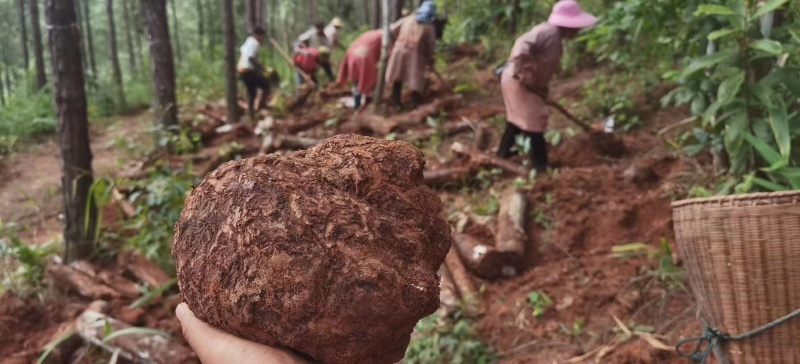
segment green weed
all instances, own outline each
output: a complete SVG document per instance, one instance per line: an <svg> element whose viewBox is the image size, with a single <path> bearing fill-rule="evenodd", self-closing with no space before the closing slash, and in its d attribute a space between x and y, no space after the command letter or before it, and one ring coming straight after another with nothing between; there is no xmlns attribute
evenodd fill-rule
<svg viewBox="0 0 800 364"><path fill-rule="evenodd" d="M418 322L412 340L407 349L403 364L438 364L461 363L473 363L480 364L497 362L493 350L479 339L473 325L473 321L463 316L460 312L456 312L453 319L445 318L439 319L436 313Z"/></svg>
<svg viewBox="0 0 800 364"><path fill-rule="evenodd" d="M530 293L527 300L532 309L532 313L534 317L539 317L543 315L553 304L552 299L543 291L539 290Z"/></svg>
<svg viewBox="0 0 800 364"><path fill-rule="evenodd" d="M21 296L29 296L41 290L43 284L47 262L50 256L58 253L60 249L59 245L51 242L43 245L35 246L23 243L13 231L13 225L5 225L0 220L0 268L0 277L2 281L0 285L0 293L7 290Z"/></svg>

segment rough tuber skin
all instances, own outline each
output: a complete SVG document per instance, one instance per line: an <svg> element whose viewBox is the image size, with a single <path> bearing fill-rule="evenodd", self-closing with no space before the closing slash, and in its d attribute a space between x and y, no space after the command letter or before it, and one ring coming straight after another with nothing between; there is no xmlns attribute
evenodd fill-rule
<svg viewBox="0 0 800 364"><path fill-rule="evenodd" d="M182 297L198 318L235 335L268 345L292 349L324 363L395 363L403 358L413 328L418 320L433 313L439 307L439 286L437 272L451 245L450 226L442 217L443 205L438 196L423 184L424 155L410 144L353 135L341 135L326 140L314 148L285 156L268 155L227 163L211 173L190 193L175 228L174 254Z"/></svg>

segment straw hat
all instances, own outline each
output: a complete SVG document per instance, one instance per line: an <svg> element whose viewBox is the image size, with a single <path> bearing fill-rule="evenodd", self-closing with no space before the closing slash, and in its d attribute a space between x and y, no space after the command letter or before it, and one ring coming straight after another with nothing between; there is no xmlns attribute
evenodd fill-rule
<svg viewBox="0 0 800 364"><path fill-rule="evenodd" d="M339 28L343 28L345 25L345 23L338 17L336 17L332 19L331 24L332 25L335 27Z"/></svg>
<svg viewBox="0 0 800 364"><path fill-rule="evenodd" d="M590 27L597 23L597 18L590 14L583 11L575 0L562 0L555 4L552 12L548 19L548 23L560 27L567 28L580 29Z"/></svg>

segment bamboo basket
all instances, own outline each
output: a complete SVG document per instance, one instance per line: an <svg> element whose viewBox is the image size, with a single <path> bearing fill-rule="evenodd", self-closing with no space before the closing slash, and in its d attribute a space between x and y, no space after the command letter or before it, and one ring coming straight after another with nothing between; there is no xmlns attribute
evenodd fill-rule
<svg viewBox="0 0 800 364"><path fill-rule="evenodd" d="M685 200L672 203L676 237L701 316L711 326L734 337L767 324L800 308L800 190L791 192L765 193ZM800 318L796 318L751 338L725 344L723 349L730 363L800 363Z"/></svg>

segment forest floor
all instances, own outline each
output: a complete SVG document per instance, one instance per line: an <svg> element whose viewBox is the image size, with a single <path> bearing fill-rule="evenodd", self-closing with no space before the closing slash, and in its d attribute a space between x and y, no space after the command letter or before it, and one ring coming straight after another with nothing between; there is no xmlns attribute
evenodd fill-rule
<svg viewBox="0 0 800 364"><path fill-rule="evenodd" d="M494 282L473 278L480 288L478 312L473 313L478 336L494 349L502 363L644 363L673 362L679 357L657 344L674 345L676 341L699 332L686 280L680 277L679 254L663 257L662 239L676 250L670 202L685 193L689 179L702 167L681 157L658 135L658 131L689 116L684 109L660 110L653 108L643 115L644 125L628 133L618 132L625 152L612 158L603 155L587 133L568 137L569 122L552 113L551 129L563 132L563 141L550 149L551 161L557 172L538 176L527 192L531 213L527 223L529 269L514 278ZM50 141L0 162L0 174L11 177L0 180L0 219L24 225L22 238L37 244L60 233L61 225L57 217L61 210L58 151L54 142ZM16 298L7 293L0 300L0 363L28 363L40 353L42 348L91 302L71 294L54 293L43 300ZM445 76L455 84L460 77L472 77L478 85L478 90L464 96L462 104L425 121L392 130L390 137L401 138L430 129L432 121L442 128L468 119L488 126L492 149L501 137L503 104L498 81L489 71L464 72L458 68L472 62L461 57L450 60ZM503 188L513 183L515 177L488 169L465 181L436 187L451 217L468 216L464 231L493 246L493 220L480 210L491 210ZM340 104L343 93L315 99L285 115L271 115L273 134L278 138L283 133L317 139L345 132L358 132L384 138L383 134L354 124L353 112ZM263 142L251 126L220 134L213 131L224 122L224 109L219 105L207 105L192 125L204 134L204 149L195 167L199 174L220 164L219 151L237 142L241 157L256 155ZM150 125L147 117L125 117L93 132L94 167L101 174L117 171L128 154L123 141L145 136ZM180 337L180 327L172 313L180 298L173 294L160 303L132 313L126 307L133 299L114 299L108 313L131 324L158 328ZM472 144L472 131L416 143L427 155L430 170L468 166L471 161L450 151L454 143ZM554 99L577 102L582 85L597 71L585 70L553 82ZM650 247L648 254L625 258L613 256L613 247L640 241ZM529 297L532 292L543 292L554 302L540 315L534 316ZM440 82L434 82L426 98L429 103L449 97ZM121 219L120 214L105 211L103 219ZM622 334L630 328L632 336Z"/></svg>

